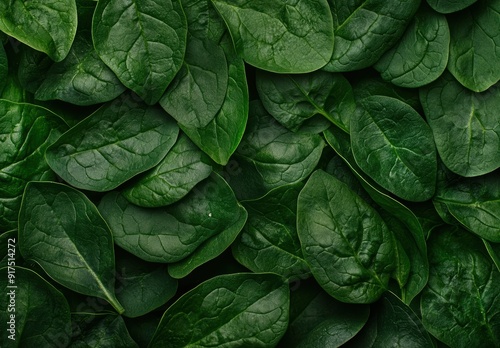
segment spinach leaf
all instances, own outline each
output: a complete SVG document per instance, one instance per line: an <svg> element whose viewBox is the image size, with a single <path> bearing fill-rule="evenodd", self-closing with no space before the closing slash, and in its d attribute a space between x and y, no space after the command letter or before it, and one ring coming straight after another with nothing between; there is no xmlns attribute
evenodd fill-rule
<svg viewBox="0 0 500 348"><path fill-rule="evenodd" d="M446 14L459 11L464 9L476 2L478 0L427 0L427 2L435 11Z"/></svg>
<svg viewBox="0 0 500 348"><path fill-rule="evenodd" d="M93 18L92 31L94 45L97 52L105 64L113 70L122 83L136 93L148 104L155 104L161 97L181 67L186 47L187 22L179 0L168 0L164 1L150 0L103 0L98 2Z"/></svg>
<svg viewBox="0 0 500 348"><path fill-rule="evenodd" d="M262 102L267 111L284 126L293 131L297 131L304 121L317 114L322 115L340 128L347 132L349 128L350 115L354 112L356 107L351 86L347 80L340 74L317 71L309 74L291 75L282 75L259 71L256 77L256 86Z"/></svg>
<svg viewBox="0 0 500 348"><path fill-rule="evenodd" d="M262 196L274 188L303 181L312 171L319 161L324 145L322 138L318 135L299 132L294 133L279 124L273 117L268 114L260 102L255 101L250 104L250 114L246 132L235 154L234 158L240 169L237 173L229 178L229 182L239 199L254 199Z"/></svg>
<svg viewBox="0 0 500 348"><path fill-rule="evenodd" d="M12 102L0 99L0 146L2 150L0 154L0 231L4 232L7 230L17 228L18 214L24 188L29 181L44 180L55 180L55 174L44 160L45 149L67 129L67 125L56 115L47 109L30 104Z"/></svg>
<svg viewBox="0 0 500 348"><path fill-rule="evenodd" d="M222 0L211 0L228 26L237 52L247 63L264 70L282 73L303 73L317 70L326 64L331 57L333 46L333 26L332 17L326 0L293 1L285 0L278 0L271 2L264 0L251 1L239 0L234 1Z"/></svg>
<svg viewBox="0 0 500 348"><path fill-rule="evenodd" d="M107 300L120 314L124 309L115 297L113 284L115 265L113 243L113 239L108 227L96 208L84 194L68 186L56 183L46 182L29 182L26 187L19 215L19 247L23 258L37 262L47 273L50 277L67 288L83 294L102 298Z"/></svg>
<svg viewBox="0 0 500 348"><path fill-rule="evenodd" d="M482 93L475 93L462 86L451 74L446 73L439 80L420 90L420 97L427 120L432 130L439 155L446 167L452 171L462 176L479 176L490 172L500 167L500 155L498 151L499 145L500 125L496 116L496 111L500 102L499 92L500 86L496 85Z"/></svg>
<svg viewBox="0 0 500 348"><path fill-rule="evenodd" d="M395 245L393 236L378 213L343 183L321 170L317 170L311 176L299 195L297 213L297 229L304 257L318 283L331 295L342 302L355 303L370 303L376 301L387 289L389 278L395 267L394 260Z"/></svg>
<svg viewBox="0 0 500 348"><path fill-rule="evenodd" d="M402 87L415 88L423 86L437 79L444 71L447 65L448 61L450 38L450 34L446 17L433 11L423 4L413 18L401 39L396 46L387 51L374 66L381 74L384 79Z"/></svg>
<svg viewBox="0 0 500 348"><path fill-rule="evenodd" d="M268 347L275 346L286 330L289 312L289 289L279 276L271 274L240 274L223 275L212 278L186 293L167 309L150 343L149 348L159 347L166 348L192 346L237 346Z"/></svg>
<svg viewBox="0 0 500 348"><path fill-rule="evenodd" d="M101 107L94 113L70 129L48 148L46 154L47 161L53 170L67 182L76 187L83 189L97 191L106 191L114 189L132 177L157 165L175 143L178 133L178 128L170 117L157 107L147 106L129 96L124 96Z"/></svg>
<svg viewBox="0 0 500 348"><path fill-rule="evenodd" d="M0 41L0 81L4 81L8 74L8 61L7 56L3 45ZM3 88L0 88L0 92L3 89ZM0 86L1 87L1 83Z"/></svg>
<svg viewBox="0 0 500 348"><path fill-rule="evenodd" d="M213 119L205 127L197 127L180 124L181 129L185 132L196 145L206 153L217 163L224 165L228 163L231 156L239 145L245 129L248 117L249 104L248 99L249 95L246 76L244 61L236 55L228 34L222 38L220 44L225 53L228 66L228 83L225 97L222 106Z"/></svg>
<svg viewBox="0 0 500 348"><path fill-rule="evenodd" d="M183 197L198 183L209 176L212 171L209 158L191 142L187 136L181 134L172 148L159 164L139 177L132 185L123 191L123 194L130 202L143 207L159 207L171 204L177 201Z"/></svg>
<svg viewBox="0 0 500 348"><path fill-rule="evenodd" d="M81 314L72 314L72 325L78 334L71 344L71 348L89 348L93 347L112 348L116 347L131 348L137 348L138 346L132 339L128 332L122 317L115 315L103 315Z"/></svg>
<svg viewBox="0 0 500 348"><path fill-rule="evenodd" d="M35 49L46 53L49 57L55 61L60 61L64 59L69 51L76 33L77 25L77 9L75 0L38 0L32 1L20 0L13 2L4 2L0 3L0 30Z"/></svg>
<svg viewBox="0 0 500 348"><path fill-rule="evenodd" d="M151 262L170 263L179 261L190 255L208 239L223 232L239 219L241 207L236 200L233 192L224 180L218 174L213 174L194 188L191 192L176 204L160 208L144 208L131 204L121 195L117 192L111 192L104 196L99 205L99 210L109 225L115 239L115 243L124 249L142 259Z"/></svg>
<svg viewBox="0 0 500 348"><path fill-rule="evenodd" d="M244 202L245 207L250 214L246 225L232 248L235 259L243 265L254 272L269 272L278 274L288 279L298 279L310 276L309 268L303 257L296 227L297 211L297 197L303 186L303 182L291 185L283 186L272 190L262 198Z"/></svg>
<svg viewBox="0 0 500 348"><path fill-rule="evenodd" d="M3 347L19 346L24 347L36 346L45 347L65 347L69 342L71 335L70 308L63 294L32 270L20 267L5 267L0 269L1 278L0 285L3 295L0 300L0 319L4 327L0 341ZM12 279L9 275L13 275Z"/></svg>
<svg viewBox="0 0 500 348"><path fill-rule="evenodd" d="M424 289L421 299L422 321L427 330L441 341L453 347L496 346L500 345L500 303L498 299L498 289L500 285L500 274L487 253L481 240L463 230L448 226L432 234L429 240L429 258L431 267L428 286Z"/></svg>
<svg viewBox="0 0 500 348"><path fill-rule="evenodd" d="M159 104L184 127L204 127L212 121L221 108L225 98L228 85L228 67L225 54L222 48L214 42L207 38L199 39L193 36L188 36L185 58L181 69L161 99Z"/></svg>
<svg viewBox="0 0 500 348"><path fill-rule="evenodd" d="M435 192L437 163L435 147L431 129L414 109L408 105L396 99L382 96L372 96L361 100L362 109L351 121L351 135L352 151L357 163L361 169L380 185L397 196L410 201L424 201L430 199Z"/></svg>
<svg viewBox="0 0 500 348"><path fill-rule="evenodd" d="M392 47L403 34L406 27L417 10L420 4L420 0L389 1L385 0L350 0L346 3L339 1L329 0L334 20L335 37L333 54L325 69L332 72L351 71L365 68L377 62L386 50Z"/></svg>
<svg viewBox="0 0 500 348"><path fill-rule="evenodd" d="M450 15L448 20L450 29L451 40L450 43L450 53L448 65L448 69L459 82L467 88L476 92L481 92L486 90L500 80L500 73L497 68L500 63L500 57L497 53L500 46L500 39L495 29L495 25L489 23L497 23L500 19L500 1L496 0L487 0L485 1L479 1L468 9L455 15Z"/></svg>

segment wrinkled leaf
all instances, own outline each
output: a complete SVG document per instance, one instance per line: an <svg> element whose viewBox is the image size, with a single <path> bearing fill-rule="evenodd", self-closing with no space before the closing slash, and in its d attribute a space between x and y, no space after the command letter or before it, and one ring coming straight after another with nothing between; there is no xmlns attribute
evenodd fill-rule
<svg viewBox="0 0 500 348"><path fill-rule="evenodd" d="M436 182L437 162L434 141L431 130L418 113L408 105L394 98L380 96L366 97L361 101L363 109L351 121L351 135L352 151L357 163L361 169L380 185L397 196L410 201L424 201L430 199L435 191Z"/></svg>
<svg viewBox="0 0 500 348"><path fill-rule="evenodd" d="M158 347L167 348L191 346L222 346L235 347L239 346L264 347L271 347L277 344L287 327L289 310L289 291L288 286L279 276L271 274L249 274L241 273L214 277L186 293L165 312L149 346L151 348Z"/></svg>
<svg viewBox="0 0 500 348"><path fill-rule="evenodd" d="M478 0L427 0L427 2L435 11L446 14L459 11L471 5Z"/></svg>
<svg viewBox="0 0 500 348"><path fill-rule="evenodd" d="M183 197L198 183L209 176L212 171L209 158L198 148L185 135L181 135L173 147L157 166L142 175L132 185L122 192L123 194L130 202L143 207L159 207L171 204L177 201Z"/></svg>
<svg viewBox="0 0 500 348"><path fill-rule="evenodd" d="M46 158L52 169L68 183L78 188L96 191L107 191L115 188L132 177L157 165L175 143L178 133L178 128L171 118L158 107L147 106L126 95L105 105L65 133L47 149Z"/></svg>
<svg viewBox="0 0 500 348"><path fill-rule="evenodd" d="M99 0L93 18L93 28L92 32L94 44L97 52L101 58L115 73L123 84L134 91L148 104L155 104L160 98L181 67L186 47L187 21L179 0Z"/></svg>
<svg viewBox="0 0 500 348"><path fill-rule="evenodd" d="M331 14L326 0L293 1L285 0L268 1L264 0L249 1L243 0L230 1L226 0L212 0L228 27L239 55L248 63L261 69L281 73L303 73L317 70L326 64L331 57L333 46L333 26Z"/></svg>
<svg viewBox="0 0 500 348"><path fill-rule="evenodd" d="M394 238L378 213L343 183L320 169L313 173L300 193L298 200L297 227L304 257L310 266L313 275L321 286L333 297L343 302L354 303L370 303L376 301L387 289L389 278L394 268Z"/></svg>
<svg viewBox="0 0 500 348"><path fill-rule="evenodd" d="M3 327L0 342L3 347L66 347L69 342L71 335L70 308L64 296L55 288L36 273L29 269L18 267L0 268L0 286L2 293L0 300L0 318ZM7 274L12 274L15 278L10 278Z"/></svg>
<svg viewBox="0 0 500 348"><path fill-rule="evenodd" d="M458 83L451 74L444 74L440 79L425 88L421 89L420 98L428 122L434 135L437 150L444 164L452 171L462 176L476 176L485 174L500 167L500 154L498 150L500 146L500 123L497 116L497 111L500 104L500 85L495 85L485 92L481 93L472 92Z"/></svg>
<svg viewBox="0 0 500 348"><path fill-rule="evenodd" d="M29 182L26 187L19 215L19 247L24 259L36 261L49 276L64 286L74 291L87 295L99 297L107 300L119 313L123 312L123 308L116 298L114 292L114 275L115 265L113 243L113 238L108 227L96 208L84 194L68 186L56 183L46 182Z"/></svg>

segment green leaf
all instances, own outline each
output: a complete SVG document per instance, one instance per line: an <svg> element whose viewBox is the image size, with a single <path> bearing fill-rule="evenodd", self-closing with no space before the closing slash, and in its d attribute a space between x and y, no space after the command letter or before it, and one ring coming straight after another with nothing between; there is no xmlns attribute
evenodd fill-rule
<svg viewBox="0 0 500 348"><path fill-rule="evenodd" d="M229 28L237 52L246 62L260 69L282 73L303 73L317 70L325 65L331 57L333 46L333 26L331 14L326 0L293 1L283 0L268 1L264 0L251 1L239 0L234 1L222 0L211 0Z"/></svg>
<svg viewBox="0 0 500 348"><path fill-rule="evenodd" d="M152 105L158 101L181 67L186 47L187 25L186 18L179 0L160 1L156 0L99 0L93 17L92 32L95 49L101 58L115 73L123 84L135 92L148 104Z"/></svg>
<svg viewBox="0 0 500 348"><path fill-rule="evenodd" d="M35 93L35 98L39 100L44 100L59 99L77 105L90 105L105 102L113 99L120 95L125 89L116 76L101 60L95 51L91 40L78 33L68 55L63 61L53 64L47 72L43 81Z"/></svg>
<svg viewBox="0 0 500 348"><path fill-rule="evenodd" d="M486 90L500 80L500 70L497 68L500 63L500 57L497 53L500 48L500 38L497 34L496 28L496 24L500 19L500 0L486 0L478 2L467 10L453 15L448 16L451 37L448 69L460 83L470 90L477 92L481 92Z"/></svg>
<svg viewBox="0 0 500 348"><path fill-rule="evenodd" d="M263 272L276 273L288 279L304 278L309 276L309 268L303 258L296 227L297 205L297 197L304 184L298 183L273 189L266 195L259 199L243 203L249 214L248 221L238 239L232 246L232 251L236 260L255 273Z"/></svg>
<svg viewBox="0 0 500 348"><path fill-rule="evenodd" d="M118 186L134 176L157 165L175 143L178 133L178 128L171 118L158 107L147 106L126 95L105 105L65 133L47 149L46 156L48 163L55 172L71 185L83 189L97 191L108 191Z"/></svg>
<svg viewBox="0 0 500 348"><path fill-rule="evenodd" d="M71 343L71 348L91 348L95 347L104 348L113 348L117 347L126 348L137 348L138 346L133 340L128 332L122 317L114 315L72 314L72 324L75 331L79 333Z"/></svg>
<svg viewBox="0 0 500 348"><path fill-rule="evenodd" d="M49 144L56 140L68 127L63 120L49 110L34 105L22 103L16 103L5 100L0 100L0 193L0 231L17 228L18 214L22 196L25 186L29 181L44 180L54 180L56 176L44 160L44 153Z"/></svg>
<svg viewBox="0 0 500 348"><path fill-rule="evenodd" d="M444 71L447 65L448 61L450 38L450 34L446 17L433 11L426 6L422 6L413 18L401 39L396 46L387 51L374 66L381 74L384 79L402 87L411 88L417 88L425 85L437 79Z"/></svg>
<svg viewBox="0 0 500 348"><path fill-rule="evenodd" d="M122 192L125 198L134 204L145 207L159 207L171 204L177 201L183 197L198 183L209 176L212 171L209 158L198 148L191 142L187 136L181 134L176 143L158 165L142 175L130 186Z"/></svg>
<svg viewBox="0 0 500 348"><path fill-rule="evenodd" d="M404 347L425 348L434 347L434 344L430 336L424 327L419 317L415 314L411 308L406 305L391 292L387 292L377 303L372 306L370 318L363 329L352 341L348 342L347 347L371 347L375 348L396 347Z"/></svg>
<svg viewBox="0 0 500 348"><path fill-rule="evenodd" d="M70 187L58 183L42 182L29 182L26 187L19 215L19 246L22 256L27 260L32 260L38 263L55 281L72 290L83 294L102 298L109 302L119 313L123 312L123 308L116 298L114 292L114 272L115 268L113 240L110 230L94 205L84 194Z"/></svg>
<svg viewBox="0 0 500 348"><path fill-rule="evenodd" d="M395 244L393 236L378 213L343 183L320 169L313 173L300 193L298 200L297 227L304 257L310 266L313 275L321 286L333 297L343 302L354 303L370 303L376 301L387 289L389 278L395 268L394 259Z"/></svg>
<svg viewBox="0 0 500 348"><path fill-rule="evenodd" d="M161 99L159 104L180 123L183 127L204 127L213 120L223 104L228 86L228 67L223 48L209 39L199 39L193 36L189 36L183 66Z"/></svg>
<svg viewBox="0 0 500 348"><path fill-rule="evenodd" d="M450 185L438 193L434 199L437 203L444 203L449 212L462 224L480 237L493 242L500 242L500 182L497 172L476 178L464 179Z"/></svg>
<svg viewBox="0 0 500 348"><path fill-rule="evenodd" d="M163 305L174 296L177 290L177 281L168 275L167 266L158 264L149 263L136 258L129 254L123 255L119 254L116 260L116 264L117 278L115 286L115 290L116 296L125 309L123 315L132 318L142 316L154 310Z"/></svg>
<svg viewBox="0 0 500 348"><path fill-rule="evenodd" d="M431 130L418 113L408 105L394 98L380 96L366 97L361 102L363 110L355 115L351 122L351 135L352 151L357 163L361 169L380 185L397 196L410 201L424 201L430 199L434 194L436 183L437 162L434 141Z"/></svg>
<svg viewBox="0 0 500 348"><path fill-rule="evenodd" d="M64 296L55 288L36 273L31 270L19 267L5 267L0 269L0 286L2 293L0 300L0 319L2 323L2 333L0 342L3 347L66 347L69 342L71 335L70 308Z"/></svg>
<svg viewBox="0 0 500 348"><path fill-rule="evenodd" d="M7 56L3 45L0 41L0 81L4 81L6 78L8 74L8 61ZM3 88L0 88L0 92L2 89ZM2 87L1 85L0 83L0 87Z"/></svg>
<svg viewBox="0 0 500 348"><path fill-rule="evenodd" d="M480 239L465 231L448 226L432 234L429 240L429 257L431 269L428 285L422 294L421 301L421 307L423 324L429 332L441 341L452 347L475 347L484 346L495 347L500 345L500 303L498 299L498 290L500 286L500 273L493 263L486 251Z"/></svg>
<svg viewBox="0 0 500 348"><path fill-rule="evenodd" d="M271 274L249 274L241 273L214 277L186 293L165 312L149 346L151 348L157 347L168 348L191 346L262 347L271 347L276 345L286 329L288 323L289 305L289 291L288 286L279 276Z"/></svg>
<svg viewBox="0 0 500 348"><path fill-rule="evenodd" d="M462 10L476 2L478 0L427 0L427 2L435 11L446 14Z"/></svg>
<svg viewBox="0 0 500 348"><path fill-rule="evenodd" d="M328 71L352 71L368 67L378 61L383 54L397 42L403 34L407 26L420 5L420 0L406 0L397 2L384 0L351 0L346 3L333 0L329 0L334 20L335 37L333 54L329 62L324 68Z"/></svg>
<svg viewBox="0 0 500 348"><path fill-rule="evenodd" d="M293 131L297 131L304 121L319 113L346 132L349 128L350 116L355 110L356 106L352 89L348 81L340 74L317 71L309 74L293 75L281 75L258 71L256 77L256 86L263 104L267 111L283 125Z"/></svg>
<svg viewBox="0 0 500 348"><path fill-rule="evenodd" d="M175 204L161 208L144 208L133 205L117 192L112 192L104 196L99 205L99 209L110 227L115 239L115 243L129 252L147 261L153 262L170 263L180 261L192 253L208 239L221 233L234 223L239 218L241 207L236 200L232 191L225 181L218 174L214 174L202 182L180 201Z"/></svg>
<svg viewBox="0 0 500 348"><path fill-rule="evenodd" d="M440 79L420 91L420 98L428 122L432 130L439 155L446 167L452 171L462 176L479 176L490 172L500 167L500 154L498 150L500 146L500 125L496 116L496 111L500 105L500 85L496 85L482 93L476 93L469 90L456 81L451 74L444 74Z"/></svg>
<svg viewBox="0 0 500 348"><path fill-rule="evenodd" d="M239 199L254 199L262 196L272 189L278 187L299 182L306 178L314 169L318 163L325 143L319 135L290 131L281 125L267 113L260 102L255 101L250 104L250 115L245 134L235 154L234 158L240 170L228 179Z"/></svg>
<svg viewBox="0 0 500 348"><path fill-rule="evenodd" d="M46 76L48 71L54 63L47 55L39 51L37 51L27 46L22 46L20 49L18 71L18 80L23 89L34 94L43 82Z"/></svg>
<svg viewBox="0 0 500 348"><path fill-rule="evenodd" d="M356 305L343 303L334 299L317 286L309 286L315 284L303 283L300 287L291 293L290 314L290 323L287 331L279 346L285 348L334 348L342 346L357 334L365 324L369 317L370 309L368 305Z"/></svg>
<svg viewBox="0 0 500 348"><path fill-rule="evenodd" d="M0 30L35 49L44 52L54 61L60 61L64 59L69 51L76 33L77 25L77 9L75 0L38 0L32 1L21 0L17 1L4 1L0 3Z"/></svg>
<svg viewBox="0 0 500 348"><path fill-rule="evenodd" d="M210 156L215 162L222 165L226 165L240 142L244 132L248 117L249 101L248 88L245 70L245 66L243 60L236 56L230 37L227 34L223 39L220 44L224 51L228 65L228 72L229 76L225 99L220 109L212 120L205 127L197 127L180 124L181 128L197 146Z"/></svg>

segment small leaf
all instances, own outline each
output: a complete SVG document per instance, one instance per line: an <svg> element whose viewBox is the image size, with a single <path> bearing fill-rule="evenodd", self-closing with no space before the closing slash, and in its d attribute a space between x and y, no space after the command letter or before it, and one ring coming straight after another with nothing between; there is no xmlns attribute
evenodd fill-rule
<svg viewBox="0 0 500 348"><path fill-rule="evenodd" d="M481 92L486 90L500 80L500 72L498 68L500 61L500 57L497 53L500 48L500 38L497 34L496 25L500 19L500 0L486 0L484 1L479 1L469 9L458 14L448 16L451 37L448 69L461 84L472 91Z"/></svg>
<svg viewBox="0 0 500 348"><path fill-rule="evenodd" d="M22 256L27 260L32 260L36 262L46 271L48 275L59 283L72 290L83 294L102 298L108 301L119 313L123 312L123 308L117 300L114 293L114 273L115 267L113 243L113 239L108 227L96 208L84 194L70 187L58 183L42 182L29 182L26 187L19 215L19 246Z"/></svg>
<svg viewBox="0 0 500 348"><path fill-rule="evenodd" d="M0 342L3 347L66 347L69 342L71 335L70 308L64 296L55 288L36 273L31 270L19 267L0 268L0 287L2 294L0 301L0 317L3 327ZM15 278L8 277L11 273Z"/></svg>
<svg viewBox="0 0 500 348"><path fill-rule="evenodd" d="M54 61L60 61L64 59L69 51L76 33L77 25L77 9L75 0L37 0L33 1L23 0L17 1L4 1L0 3L0 30L35 49L44 52Z"/></svg>
<svg viewBox="0 0 500 348"><path fill-rule="evenodd" d="M204 127L212 121L221 108L228 88L228 67L223 49L211 40L207 39L199 39L189 35L183 66L161 99L159 104L183 127Z"/></svg>
<svg viewBox="0 0 500 348"><path fill-rule="evenodd" d="M158 107L147 106L126 96L106 104L65 133L47 149L46 155L47 161L53 170L67 182L78 188L96 191L107 191L115 188L132 177L157 165L175 143L178 133L178 128L171 118Z"/></svg>
<svg viewBox="0 0 500 348"><path fill-rule="evenodd" d="M394 268L394 238L378 213L344 184L332 176L318 169L310 177L298 198L297 227L304 257L310 266L313 275L321 286L333 297L343 302L354 303L370 303L376 301L387 289L389 278Z"/></svg>
<svg viewBox="0 0 500 348"><path fill-rule="evenodd" d="M425 327L431 334L449 346L458 347L500 346L500 303L498 299L498 290L500 286L500 273L488 255L481 240L462 230L449 226L441 229L432 234L429 240L429 258L431 266L428 285L422 294L421 301L422 320Z"/></svg>
<svg viewBox="0 0 500 348"><path fill-rule="evenodd" d="M401 39L397 45L385 53L381 58L374 66L381 74L384 79L393 83L398 86L409 88L417 88L425 85L437 79L444 71L448 62L448 58L450 38L450 34L446 17L433 11L426 6L422 6L413 18Z"/></svg>
<svg viewBox="0 0 500 348"><path fill-rule="evenodd" d="M167 348L194 346L232 346L271 347L276 345L286 329L288 321L289 307L289 291L288 286L279 276L271 274L241 274L220 275L204 282L185 294L170 307L166 311L149 345L150 348L160 347Z"/></svg>
<svg viewBox="0 0 500 348"><path fill-rule="evenodd" d="M181 135L173 147L157 166L142 175L133 184L123 191L123 194L130 202L143 207L159 207L171 204L177 201L183 197L198 183L209 176L212 171L209 158L198 148L191 142L187 136Z"/></svg>
<svg viewBox="0 0 500 348"><path fill-rule="evenodd" d="M267 111L283 125L293 131L297 131L304 121L315 115L320 114L345 131L349 130L350 115L354 113L356 106L352 89L348 81L340 74L317 71L309 74L291 75L279 75L258 71L256 77L256 86L263 104Z"/></svg>
<svg viewBox="0 0 500 348"><path fill-rule="evenodd" d="M277 0L273 1L259 0L250 2L243 0L230 1L226 0L211 0L228 26L237 52L246 62L260 69L282 73L303 73L317 70L326 64L331 57L333 46L333 26L331 14L326 0L314 0L294 2L285 0Z"/></svg>
<svg viewBox="0 0 500 348"><path fill-rule="evenodd" d="M436 184L437 160L433 136L430 128L418 113L408 105L394 98L380 96L366 97L361 102L364 109L351 120L351 135L352 151L357 163L361 169L380 185L397 196L410 201L424 201L430 199L434 193Z"/></svg>
<svg viewBox="0 0 500 348"><path fill-rule="evenodd" d="M93 19L92 33L95 48L101 58L115 73L123 84L134 91L149 105L155 104L160 98L181 67L186 47L187 22L179 0L99 0Z"/></svg>

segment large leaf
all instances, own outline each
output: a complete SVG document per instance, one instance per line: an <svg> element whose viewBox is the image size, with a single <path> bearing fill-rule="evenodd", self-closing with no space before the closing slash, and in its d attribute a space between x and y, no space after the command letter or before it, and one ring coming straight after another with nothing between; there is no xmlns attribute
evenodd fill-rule
<svg viewBox="0 0 500 348"><path fill-rule="evenodd" d="M249 213L248 221L239 237L232 247L233 254L237 261L254 272L269 272L279 274L288 279L293 280L309 276L309 268L303 258L301 248L296 229L297 197L304 184L298 183L277 188L272 190L265 196L260 199L243 202Z"/></svg>
<svg viewBox="0 0 500 348"><path fill-rule="evenodd" d="M433 132L437 150L444 164L452 171L462 176L477 176L485 174L500 167L500 122L497 116L497 111L500 106L500 85L496 85L482 93L475 93L462 86L451 74L445 73L441 78L427 87L420 90L420 98L428 122Z"/></svg>
<svg viewBox="0 0 500 348"><path fill-rule="evenodd" d="M425 85L437 79L443 72L447 66L450 40L450 34L446 17L433 11L426 6L422 6L412 20L403 36L396 46L387 51L374 66L381 74L384 79L402 87L413 88L417 88Z"/></svg>
<svg viewBox="0 0 500 348"><path fill-rule="evenodd" d="M500 48L500 38L497 34L496 25L500 20L500 0L486 0L479 1L469 9L448 17L451 37L450 48L450 53L448 65L449 70L459 82L472 91L481 92L486 90L500 80L500 70L497 68L500 63L500 56L498 52Z"/></svg>
<svg viewBox="0 0 500 348"><path fill-rule="evenodd" d="M429 282L421 297L421 307L423 324L429 332L440 340L452 347L495 347L500 346L500 300L497 292L500 287L500 273L488 255L481 240L462 230L448 226L433 233L429 241L429 258L431 266Z"/></svg>
<svg viewBox="0 0 500 348"><path fill-rule="evenodd" d="M293 1L287 0L277 0L273 1L261 0L254 1L238 0L212 0L215 6L225 21L231 33L238 54L248 63L264 70L283 73L303 73L317 70L326 64L331 57L333 46L333 26L331 14L326 0Z"/></svg>
<svg viewBox="0 0 500 348"><path fill-rule="evenodd" d="M204 127L187 126L183 124L179 125L182 129L191 139L196 144L216 162L223 165L227 164L229 159L236 149L243 135L247 122L249 105L248 100L249 95L244 63L242 59L236 56L230 36L226 35L220 44L225 53L228 66L228 72L229 76L225 99L220 109L213 119Z"/></svg>
<svg viewBox="0 0 500 348"><path fill-rule="evenodd" d="M119 313L123 312L123 308L116 298L114 292L114 277L115 265L112 235L106 223L90 200L82 193L70 187L58 183L42 182L29 182L26 187L19 215L19 247L23 257L27 260L34 260L46 271L48 275L59 283L70 289L83 294L102 298L108 301Z"/></svg>
<svg viewBox="0 0 500 348"><path fill-rule="evenodd" d="M322 138L318 135L299 132L294 133L281 125L267 113L260 102L255 101L250 104L250 116L245 134L235 154L234 158L240 170L229 178L229 182L234 189L238 199L254 199L264 195L273 188L295 183L304 179L312 172L319 161L324 145Z"/></svg>
<svg viewBox="0 0 500 348"><path fill-rule="evenodd" d="M357 163L361 169L380 185L397 196L410 201L424 201L430 199L434 194L436 183L437 161L433 136L430 128L418 113L408 105L394 98L379 96L373 96L362 99L361 103L363 108L351 121L351 135L352 151Z"/></svg>
<svg viewBox="0 0 500 348"><path fill-rule="evenodd" d="M218 174L213 174L194 188L191 192L180 201L175 204L161 208L142 208L129 203L123 196L116 192L112 192L103 197L99 205L99 209L109 225L114 236L116 244L133 254L147 261L168 263L180 261L192 253L209 238L221 233L232 225L239 217L241 207L236 200L232 191L225 181Z"/></svg>
<svg viewBox="0 0 500 348"><path fill-rule="evenodd" d="M59 99L77 105L89 105L101 103L114 99L126 89L120 82L112 71L104 64L95 51L91 40L83 35L78 34L68 55L62 62L53 64L47 72L43 81L35 93L35 99L42 100Z"/></svg>
<svg viewBox="0 0 500 348"><path fill-rule="evenodd" d="M151 348L159 347L168 348L192 346L249 347L271 347L276 345L286 329L288 323L289 307L289 291L288 286L279 276L270 274L249 274L241 273L214 277L186 293L165 312L149 346Z"/></svg>
<svg viewBox="0 0 500 348"><path fill-rule="evenodd" d="M68 128L63 120L49 110L30 104L16 103L5 100L0 100L0 213L0 231L17 228L17 219L23 191L27 182L39 180L55 180L55 175L43 158L45 149L61 135Z"/></svg>
<svg viewBox="0 0 500 348"><path fill-rule="evenodd" d="M310 177L298 198L297 227L304 257L310 266L313 275L321 286L331 295L342 302L357 303L370 303L376 301L387 288L390 275L395 267L394 260L395 245L393 236L378 213L343 183L321 170L317 170Z"/></svg>
<svg viewBox="0 0 500 348"><path fill-rule="evenodd" d="M462 10L476 2L478 0L427 0L427 3L436 11L445 14L455 12Z"/></svg>
<svg viewBox="0 0 500 348"><path fill-rule="evenodd" d="M320 114L344 130L348 132L350 116L355 110L354 96L349 82L340 74L317 71L309 74L291 75L281 75L257 71L256 86L263 104L267 111L283 125L293 131L299 129L303 122L316 114Z"/></svg>
<svg viewBox="0 0 500 348"><path fill-rule="evenodd" d="M72 326L76 333L80 333L71 341L71 348L90 348L94 347L105 348L114 348L118 347L125 348L138 348L138 346L133 340L128 332L124 321L121 316L113 315L97 315L82 313L72 314Z"/></svg>
<svg viewBox="0 0 500 348"><path fill-rule="evenodd" d="M43 52L50 56L54 61L60 61L64 59L69 51L76 33L77 25L77 9L75 0L37 0L33 1L23 0L17 1L4 1L0 2L0 30L35 49Z"/></svg>
<svg viewBox="0 0 500 348"><path fill-rule="evenodd" d="M462 224L482 238L494 242L500 242L500 180L497 172L476 178L464 179L448 186L439 192L433 200L436 202L445 204L449 212L455 218Z"/></svg>
<svg viewBox="0 0 500 348"><path fill-rule="evenodd" d="M93 17L93 28L92 33L95 48L100 57L115 73L123 84L134 91L148 104L153 104L158 101L180 68L182 64L186 46L187 22L179 0L100 0Z"/></svg>
<svg viewBox="0 0 500 348"><path fill-rule="evenodd" d="M389 1L385 0L351 0L347 2L329 0L334 20L335 35L334 50L330 61L324 68L329 71L352 71L367 67L378 61L385 51L392 47L403 34L405 29L420 5L420 0Z"/></svg>
<svg viewBox="0 0 500 348"><path fill-rule="evenodd" d="M118 186L132 177L157 165L175 143L178 133L178 128L171 118L160 108L152 106L147 106L126 95L105 105L65 133L47 149L46 157L49 164L54 171L70 184L78 188L97 191L108 191Z"/></svg>
<svg viewBox="0 0 500 348"><path fill-rule="evenodd" d="M183 66L160 101L160 105L177 120L180 125L186 127L204 127L212 121L221 108L225 98L228 85L228 67L223 49L210 39L200 39L189 35Z"/></svg>
<svg viewBox="0 0 500 348"><path fill-rule="evenodd" d="M19 267L0 268L0 287L2 294L0 301L0 318L3 327L0 342L2 347L67 347L71 336L70 309L67 301L59 291L37 274L31 270ZM7 275L14 275L13 279Z"/></svg>
<svg viewBox="0 0 500 348"><path fill-rule="evenodd" d="M209 176L212 171L209 158L198 148L191 142L187 136L181 135L174 146L158 165L138 178L130 187L123 191L123 194L130 202L143 207L158 207L167 205L175 202L183 197L198 183Z"/></svg>

